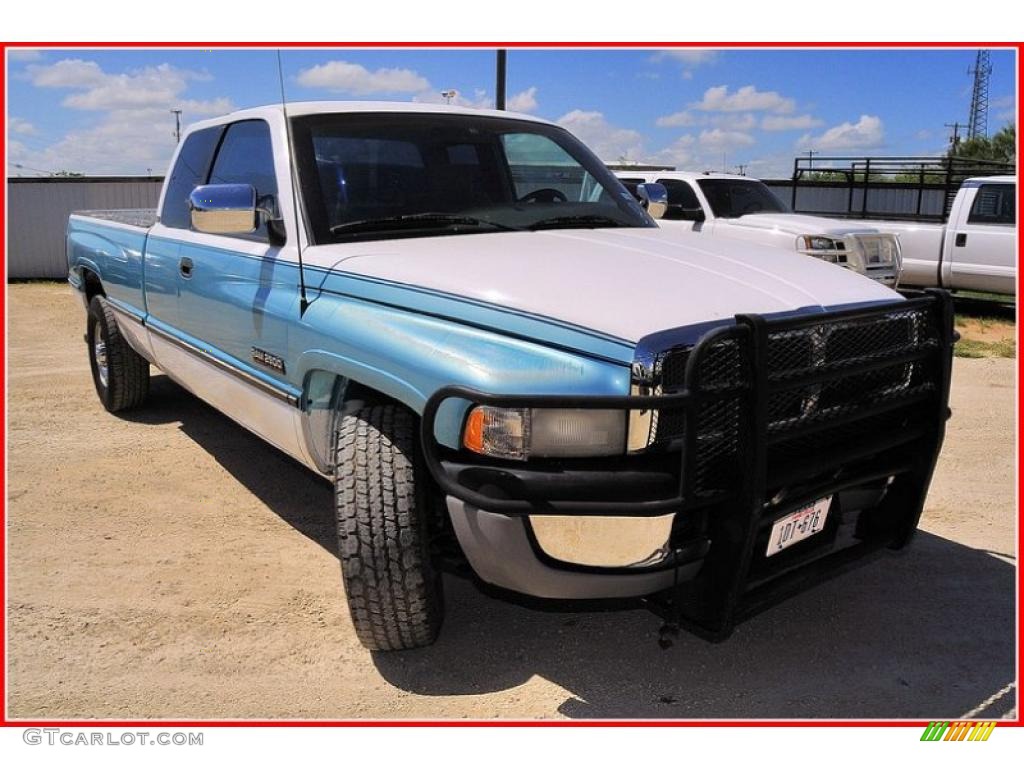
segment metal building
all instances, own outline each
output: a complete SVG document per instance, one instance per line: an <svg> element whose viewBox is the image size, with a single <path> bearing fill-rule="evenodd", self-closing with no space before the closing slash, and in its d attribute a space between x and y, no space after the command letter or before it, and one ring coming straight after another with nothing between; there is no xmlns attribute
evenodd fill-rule
<svg viewBox="0 0 1024 768"><path fill-rule="evenodd" d="M7 178L8 227L6 251L8 279L39 278L64 279L67 274L65 250L65 232L69 214L76 210L132 208L156 208L162 184L162 177L55 177L23 178Z"/></svg>

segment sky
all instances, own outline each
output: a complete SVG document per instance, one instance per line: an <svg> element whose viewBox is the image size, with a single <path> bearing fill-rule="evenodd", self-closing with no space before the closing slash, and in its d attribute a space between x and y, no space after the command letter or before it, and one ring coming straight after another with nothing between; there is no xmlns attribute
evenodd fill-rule
<svg viewBox="0 0 1024 768"><path fill-rule="evenodd" d="M584 141L605 161L657 162L689 170L738 170L760 177L789 177L795 155L811 149L823 155L933 155L946 151L950 122L967 123L975 50L510 50L508 56L508 107L558 122ZM76 50L8 51L7 175L44 175L62 170L90 174L164 174L175 146L173 109L181 109L184 124L238 109L281 101L276 50ZM443 102L442 90L456 89L455 104L493 107L495 53L490 50L283 49L282 61L288 101L342 99ZM989 133L1015 120L1014 52L993 50L990 96Z"/></svg>

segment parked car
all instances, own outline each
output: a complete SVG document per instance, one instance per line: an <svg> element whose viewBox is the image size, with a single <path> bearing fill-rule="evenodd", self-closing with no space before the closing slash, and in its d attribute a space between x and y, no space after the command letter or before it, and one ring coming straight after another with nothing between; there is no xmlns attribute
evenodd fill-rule
<svg viewBox="0 0 1024 768"><path fill-rule="evenodd" d="M910 286L929 286L1015 295L1017 242L1016 219L1016 176L992 176L968 179L962 184L953 201L948 220L944 223L892 221L878 222L881 226L898 234L903 254L903 271L900 284Z"/></svg>
<svg viewBox="0 0 1024 768"><path fill-rule="evenodd" d="M343 583L356 633L367 649L394 650L430 644L442 625L441 570L465 561L483 582L537 597L579 599L654 595L667 617L713 639L725 638L737 621L881 548L905 546L916 526L944 433L951 361L952 312L942 291L909 298L824 262L728 239L685 240L661 228L592 153L563 128L529 116L431 105L327 102L250 109L189 127L172 162L157 211L82 213L69 217L67 240L70 281L87 310L86 341L96 392L109 412L144 406L151 365L333 484ZM639 190L657 215L662 190L653 186Z"/></svg>
<svg viewBox="0 0 1024 768"><path fill-rule="evenodd" d="M668 193L668 209L661 222L662 227L689 230L708 237L727 238L792 250L841 266L895 288L899 279L901 262L899 241L892 232L873 222L839 219L793 213L763 182L750 177L728 174L669 171L642 171L620 170L615 173L627 186L653 182L663 185Z"/></svg>

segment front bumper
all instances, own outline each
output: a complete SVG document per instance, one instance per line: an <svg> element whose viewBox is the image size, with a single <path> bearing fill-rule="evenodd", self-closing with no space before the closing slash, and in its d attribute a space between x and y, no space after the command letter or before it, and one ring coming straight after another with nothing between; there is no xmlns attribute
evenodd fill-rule
<svg viewBox="0 0 1024 768"><path fill-rule="evenodd" d="M863 559L872 550L904 547L916 528L945 430L954 332L951 299L942 291L930 291L896 304L777 319L746 315L707 333L686 353L684 385L642 396L504 396L448 386L429 399L421 422L424 462L446 496L453 525L471 563L484 581L542 597L618 597L648 594L681 583L675 599L685 625L715 640L729 635L735 623L781 598ZM658 441L637 454L603 460L499 462L444 448L435 440L435 421L440 405L451 398L500 407L614 408L656 412L663 425L674 424L674 439ZM530 522L547 516L662 519L671 514L668 541L651 540L651 558L615 568L567 561L545 551ZM795 509L827 496L833 499L826 530L770 558L765 555L772 523ZM799 346L818 363L795 369L782 364ZM855 353L840 357L830 350L857 329ZM864 346L882 329L901 328L899 340ZM850 393L848 401L839 401L837 393Z"/></svg>

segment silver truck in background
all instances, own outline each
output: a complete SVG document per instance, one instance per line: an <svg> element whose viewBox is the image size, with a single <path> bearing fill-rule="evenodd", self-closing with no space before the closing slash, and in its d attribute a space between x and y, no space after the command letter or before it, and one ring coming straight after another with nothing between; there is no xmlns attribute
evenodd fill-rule
<svg viewBox="0 0 1024 768"><path fill-rule="evenodd" d="M941 287L953 290L969 290L1011 295L1016 295L1016 265L1017 243L1016 212L1016 176L992 176L967 179L958 190L946 223L887 221L878 224L898 234L903 255L903 270L900 285L920 287Z"/></svg>

